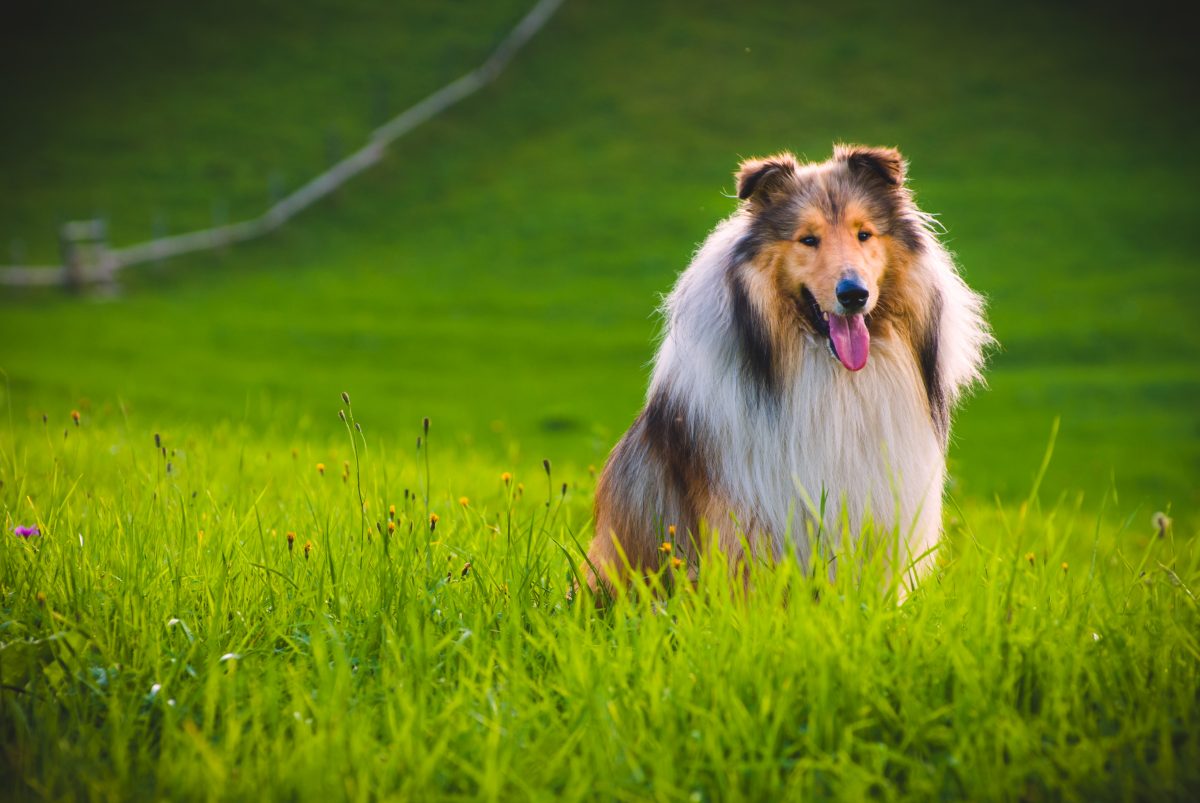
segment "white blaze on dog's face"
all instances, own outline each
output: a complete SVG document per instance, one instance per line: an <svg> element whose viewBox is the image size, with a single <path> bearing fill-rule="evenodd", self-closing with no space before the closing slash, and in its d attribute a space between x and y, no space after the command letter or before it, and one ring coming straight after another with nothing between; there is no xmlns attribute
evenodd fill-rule
<svg viewBox="0 0 1200 803"><path fill-rule="evenodd" d="M800 165L791 154L744 161L738 173L738 191L751 218L752 268L763 273L782 301L792 302L781 306L762 298L762 307L798 310L800 323L816 337L826 339L834 356L850 371L861 370L868 360L872 331L879 328L874 320L891 269L906 263L920 242L911 197L904 187L904 161L898 152L890 149L843 146L825 163Z"/></svg>

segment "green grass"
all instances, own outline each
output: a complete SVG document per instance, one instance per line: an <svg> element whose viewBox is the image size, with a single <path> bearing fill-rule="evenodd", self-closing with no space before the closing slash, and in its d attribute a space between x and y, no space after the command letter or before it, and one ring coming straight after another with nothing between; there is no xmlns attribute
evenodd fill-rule
<svg viewBox="0 0 1200 803"><path fill-rule="evenodd" d="M624 597L605 613L566 600L586 540L594 479L574 468L520 472L506 485L497 466L452 452L435 423L422 453L371 437L337 441L337 420L319 428L324 446L264 451L243 428L201 429L155 446L151 432L117 419L87 420L67 432L17 430L20 453L0 452L6 498L5 525L38 523L44 534L25 540L6 533L0 553L4 619L0 627L0 771L8 797L24 799L755 799L1014 800L1189 799L1200 787L1200 609L1200 539L1170 530L1160 538L1144 516L1112 529L1077 499L998 509L969 502L953 514L938 572L899 607L876 558L842 553L835 582L818 566L807 576L793 563L755 567L752 596L743 598L716 559L700 567L699 583L653 599ZM396 505L394 534L385 531L390 504ZM437 529L427 527L426 488Z"/></svg>
<svg viewBox="0 0 1200 803"><path fill-rule="evenodd" d="M1200 213L1190 133L1199 122L1186 77L1197 73L1195 49L1175 17L1017 2L989 8L924 0L901 9L852 0L830 9L781 3L568 3L495 84L402 140L381 165L267 239L130 271L113 300L0 289L0 351L6 425L0 428L0 524L42 524L46 534L28 542L0 532L0 792L27 798L464 797L772 798L1187 799L1197 796L1197 544L1200 503L1200 283L1186 224ZM878 568L829 588L789 567L762 571L750 600L731 600L721 571L702 572L701 587L660 601L626 600L604 617L564 601L571 571L590 535L591 475L639 408L658 324L652 311L707 230L733 209L731 173L740 157L788 148L820 160L836 139L901 146L923 209L938 213L969 282L987 295L1000 350L955 425L944 566L900 608L879 590ZM9 76L0 142L0 252L51 263L58 220L103 214L118 245L260 212L272 182L292 188L392 113L480 62L527 4L255 3L35 5L18 10L0 28L0 68ZM367 541L335 411L346 388L366 429ZM433 418L431 508L441 516L434 544L425 533L423 456L412 451L424 415ZM397 504L401 528L386 550L375 526L385 505ZM1053 421L1061 420L1054 457L1029 499ZM1161 539L1149 523L1159 509L1177 522ZM519 502L499 482L505 470L527 486Z"/></svg>

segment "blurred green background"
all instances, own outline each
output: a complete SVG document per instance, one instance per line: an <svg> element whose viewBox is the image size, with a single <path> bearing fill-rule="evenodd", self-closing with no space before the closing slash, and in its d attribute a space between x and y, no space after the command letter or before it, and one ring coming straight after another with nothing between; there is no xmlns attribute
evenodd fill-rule
<svg viewBox="0 0 1200 803"><path fill-rule="evenodd" d="M82 408L86 416L116 415L124 404L132 429L198 432L229 420L280 444L337 438L337 393L350 390L359 420L378 438L406 445L429 414L444 443L504 461L599 463L639 408L658 325L654 308L710 227L733 210L731 173L740 157L787 149L820 161L836 140L900 146L922 207L939 215L969 283L986 294L1000 348L990 360L989 383L959 414L952 457L956 493L1014 499L1027 491L1056 416L1063 424L1047 486L1097 500L1114 479L1124 511L1194 510L1200 498L1200 273L1197 269L1196 52L1183 25L1153 3L1118 12L1093 4L606 2L569 1L496 83L396 144L384 163L270 237L226 250L128 270L116 298L78 298L56 291L0 290L0 367L7 374L17 429ZM420 3L247 0L240 3L44 3L8 8L0 32L0 64L5 86L0 125L0 262L55 263L60 221L104 216L116 246L250 216L360 144L375 125L481 62L531 2Z"/></svg>

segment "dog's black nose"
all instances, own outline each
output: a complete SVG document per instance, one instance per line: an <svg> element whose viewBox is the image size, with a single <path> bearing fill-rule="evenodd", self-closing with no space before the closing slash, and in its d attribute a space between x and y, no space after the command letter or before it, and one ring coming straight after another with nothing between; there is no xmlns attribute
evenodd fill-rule
<svg viewBox="0 0 1200 803"><path fill-rule="evenodd" d="M869 291L855 278L845 278L838 282L835 292L838 300L843 308L849 312L860 310L865 306L869 296Z"/></svg>

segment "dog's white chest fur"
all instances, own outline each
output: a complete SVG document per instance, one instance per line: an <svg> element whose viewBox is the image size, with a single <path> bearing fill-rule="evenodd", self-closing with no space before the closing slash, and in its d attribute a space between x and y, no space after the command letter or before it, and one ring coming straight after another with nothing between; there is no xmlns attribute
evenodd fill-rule
<svg viewBox="0 0 1200 803"><path fill-rule="evenodd" d="M902 347L879 338L872 345L870 361L862 371L852 374L827 354L822 344L812 342L802 355L776 414L762 407L743 420L746 472L732 465L724 478L734 497L764 519L761 530L771 535L776 554L783 552L785 533L790 532L799 554L806 557L811 549L809 526L820 515L823 532L836 543L844 526L857 535L869 519L878 527L897 527L915 557L934 544L938 536L944 468L941 440L934 428L916 365Z"/></svg>

